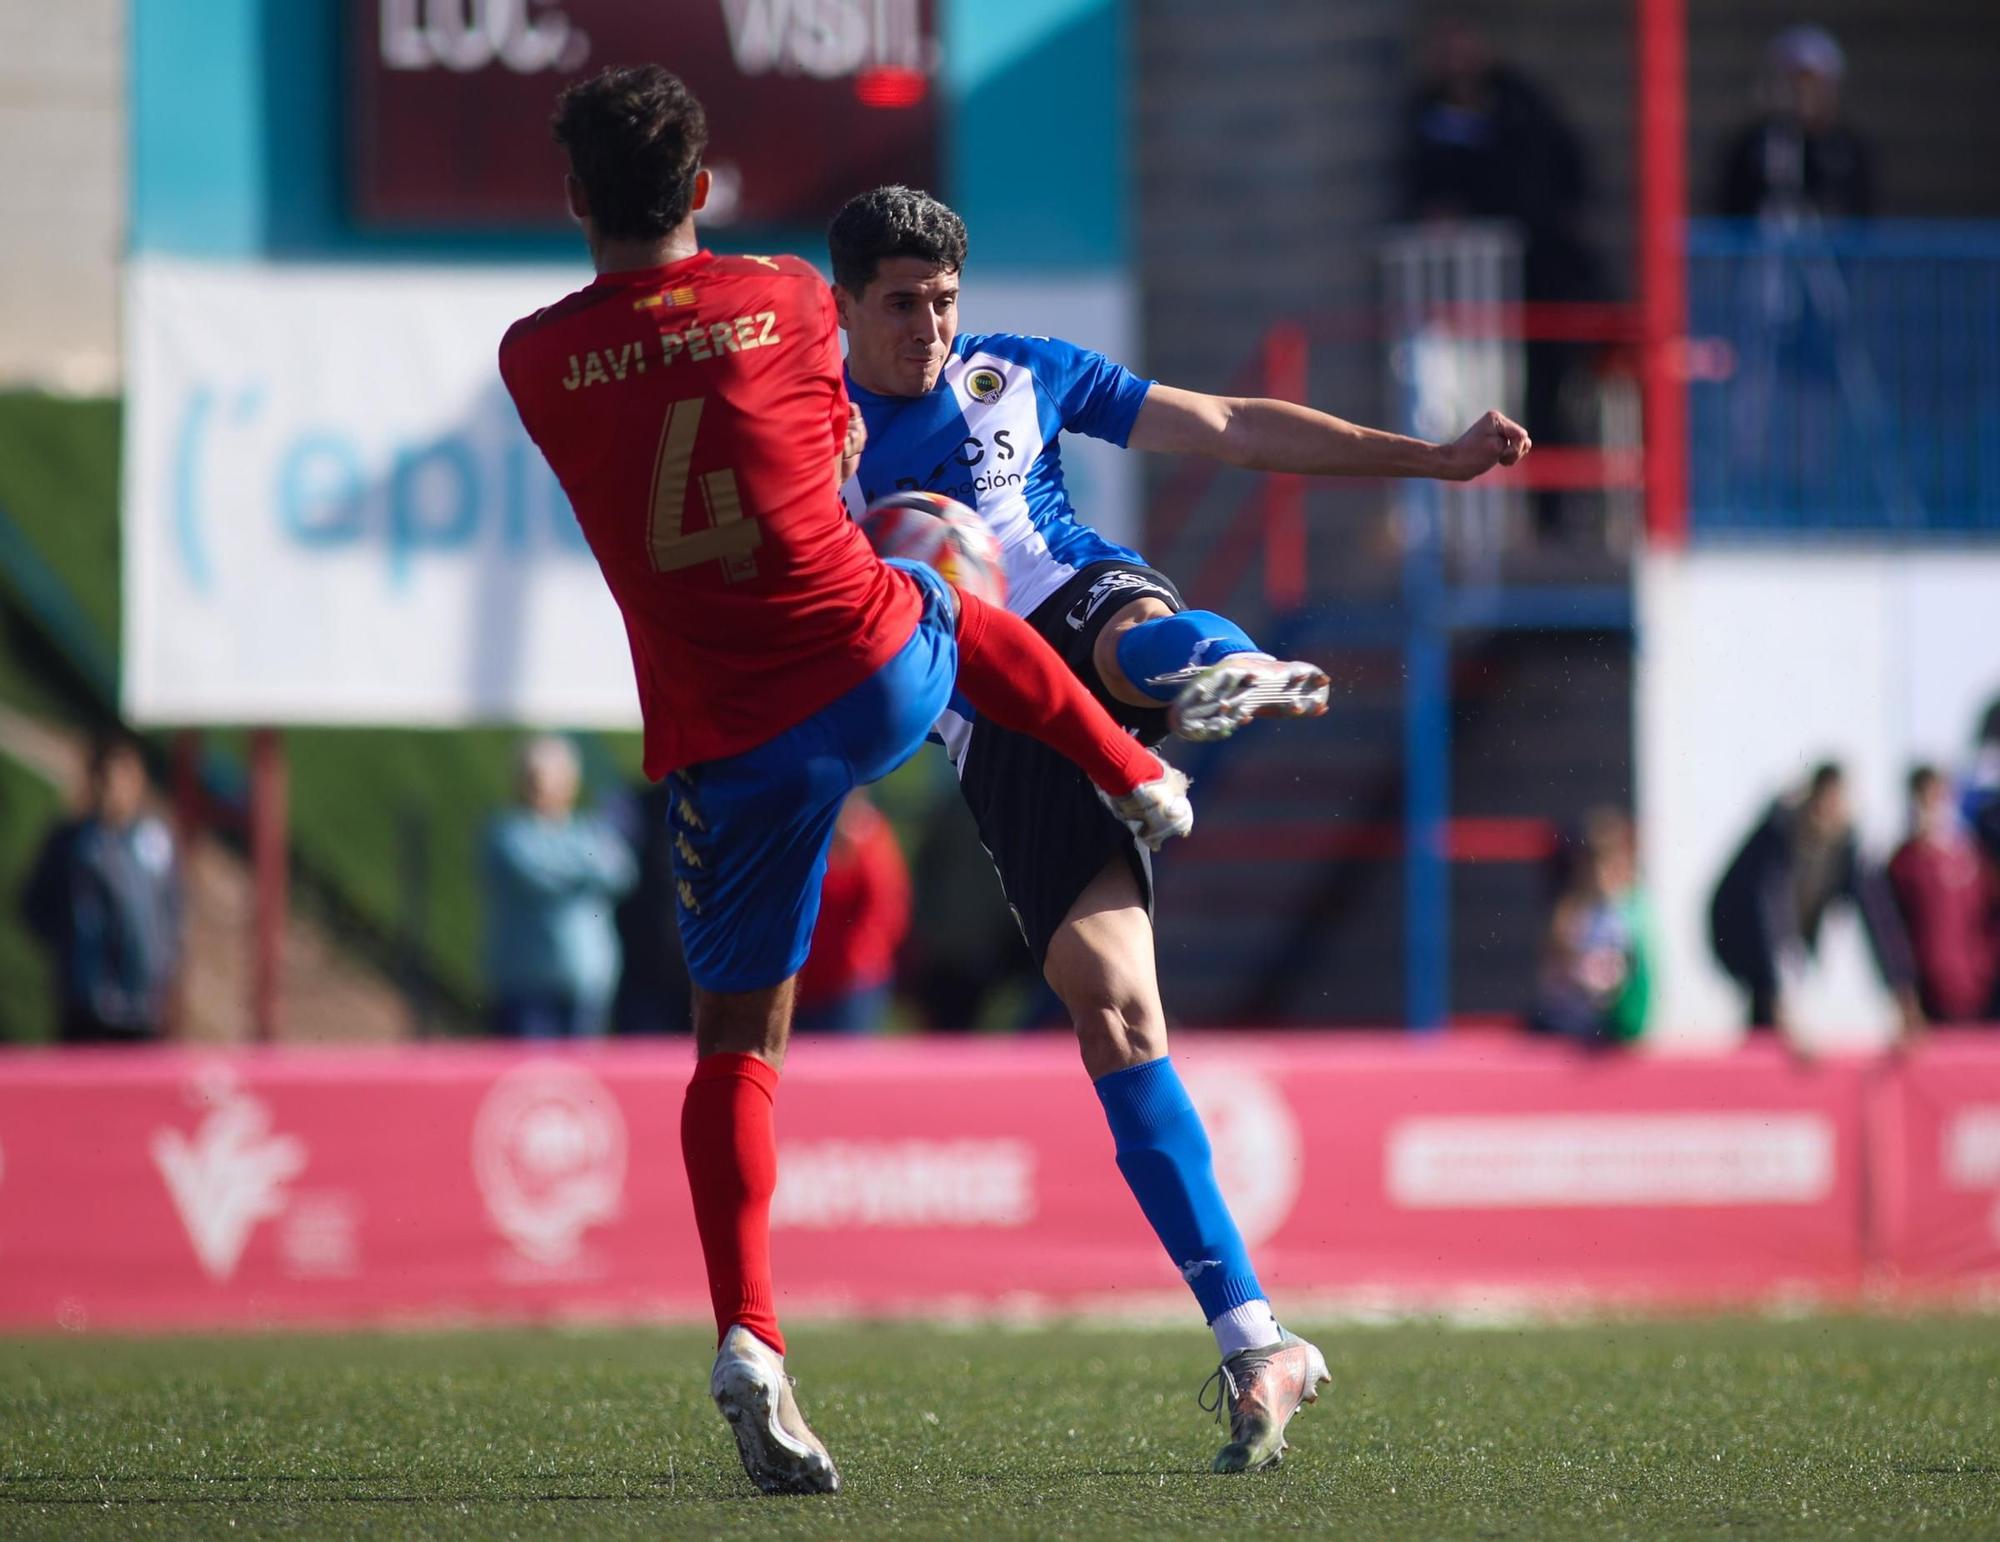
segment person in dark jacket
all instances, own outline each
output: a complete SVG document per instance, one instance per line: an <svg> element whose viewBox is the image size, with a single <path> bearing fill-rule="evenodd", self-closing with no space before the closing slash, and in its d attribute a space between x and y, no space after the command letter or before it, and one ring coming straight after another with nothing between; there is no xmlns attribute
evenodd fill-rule
<svg viewBox="0 0 2000 1542"><path fill-rule="evenodd" d="M144 812L147 774L135 745L117 736L101 736L90 749L85 808L79 817L56 826L43 845L22 893L22 917L50 953L59 1015L58 1038L68 1044L144 1042L161 1036L181 948L181 905L174 842L165 822Z"/></svg>
<svg viewBox="0 0 2000 1542"><path fill-rule="evenodd" d="M1747 993L1749 1025L1793 1031L1786 992L1815 950L1824 917L1836 902L1852 903L1860 915L1885 982L1896 996L1906 1033L1921 1022L1909 945L1882 874L1864 864L1852 825L1844 771L1835 763L1816 767L1803 792L1774 801L1735 854L1715 889L1710 908L1711 944L1719 964Z"/></svg>
<svg viewBox="0 0 2000 1542"><path fill-rule="evenodd" d="M1522 295L1528 302L1576 302L1602 299L1605 288L1599 260L1586 235L1584 217L1591 187L1586 148L1552 96L1526 75L1497 59L1484 33L1469 13L1441 17L1426 37L1421 79L1406 105L1402 165L1402 217L1413 222L1503 221L1514 225L1522 242ZM1593 350L1585 345L1542 339L1526 345L1525 410L1538 441L1551 444L1578 443L1582 426L1569 420L1566 384L1585 367ZM1561 499L1551 491L1537 496L1535 517L1543 535L1556 534L1561 518Z"/></svg>
<svg viewBox="0 0 2000 1542"><path fill-rule="evenodd" d="M1770 110L1739 130L1724 151L1718 199L1719 210L1724 216L1794 222L1803 219L1869 218L1876 206L1872 156L1866 143L1840 119L1839 98L1846 65L1842 49L1829 33L1815 26L1797 26L1777 34L1767 49L1767 86Z"/></svg>

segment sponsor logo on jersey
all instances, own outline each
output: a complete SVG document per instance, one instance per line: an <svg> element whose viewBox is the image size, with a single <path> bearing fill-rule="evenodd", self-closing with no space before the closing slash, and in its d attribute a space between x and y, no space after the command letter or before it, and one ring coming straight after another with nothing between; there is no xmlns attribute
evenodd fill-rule
<svg viewBox="0 0 2000 1542"><path fill-rule="evenodd" d="M966 390L968 395L982 403L990 405L998 402L1004 390L1006 380L998 371L983 367L971 371L966 378Z"/></svg>
<svg viewBox="0 0 2000 1542"><path fill-rule="evenodd" d="M1107 600L1116 595L1142 590L1166 600L1168 596L1155 580L1148 575L1127 569L1121 569L1106 574L1094 581L1089 590L1076 601L1065 618L1071 630L1081 631Z"/></svg>

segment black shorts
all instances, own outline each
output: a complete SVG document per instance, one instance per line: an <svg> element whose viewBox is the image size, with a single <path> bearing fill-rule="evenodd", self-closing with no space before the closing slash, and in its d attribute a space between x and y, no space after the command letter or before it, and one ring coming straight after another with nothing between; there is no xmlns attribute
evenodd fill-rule
<svg viewBox="0 0 2000 1542"><path fill-rule="evenodd" d="M1093 784L1074 763L1032 737L1001 728L983 719L974 724L960 764L960 786L1036 965L1043 965L1050 940L1086 886L1117 856L1128 860L1149 913L1154 905L1150 854L1100 800ZM1186 607L1177 589L1164 575L1138 564L1108 561L1082 570L1026 618L1117 721L1150 747L1168 735L1165 708L1137 708L1114 700L1104 691L1093 664L1094 643L1112 616L1136 599L1157 598L1177 612Z"/></svg>

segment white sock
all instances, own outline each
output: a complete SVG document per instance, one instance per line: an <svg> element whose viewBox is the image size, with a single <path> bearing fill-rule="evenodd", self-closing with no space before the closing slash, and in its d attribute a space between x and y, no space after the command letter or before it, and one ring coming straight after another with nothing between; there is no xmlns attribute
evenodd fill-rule
<svg viewBox="0 0 2000 1542"><path fill-rule="evenodd" d="M1232 1308L1215 1318L1210 1325L1223 1358L1244 1349L1265 1347L1278 1341L1281 1332L1268 1300L1258 1299Z"/></svg>

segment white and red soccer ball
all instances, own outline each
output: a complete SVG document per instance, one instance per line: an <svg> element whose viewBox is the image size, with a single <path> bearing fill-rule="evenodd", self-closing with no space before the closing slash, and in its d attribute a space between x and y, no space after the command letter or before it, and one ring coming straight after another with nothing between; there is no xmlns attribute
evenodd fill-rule
<svg viewBox="0 0 2000 1542"><path fill-rule="evenodd" d="M975 512L959 502L936 492L912 490L889 494L871 504L857 521L879 556L924 562L948 582L991 605L1004 605L1008 585L997 538Z"/></svg>

